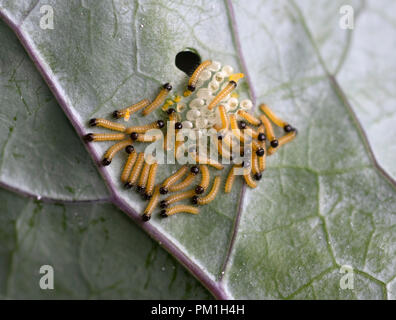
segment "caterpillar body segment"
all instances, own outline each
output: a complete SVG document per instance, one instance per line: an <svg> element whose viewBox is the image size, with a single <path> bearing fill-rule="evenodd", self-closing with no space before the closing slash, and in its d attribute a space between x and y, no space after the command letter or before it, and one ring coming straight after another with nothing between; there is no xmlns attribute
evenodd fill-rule
<svg viewBox="0 0 396 320"><path fill-rule="evenodd" d="M251 158L251 165L252 173L255 174L259 173L260 172L259 167L258 160L258 156L253 151Z"/></svg>
<svg viewBox="0 0 396 320"><path fill-rule="evenodd" d="M283 136L278 139L279 143L279 146L282 146L290 142L296 137L297 133L298 132L294 129L293 131Z"/></svg>
<svg viewBox="0 0 396 320"><path fill-rule="evenodd" d="M134 140L138 142L149 143L154 142L161 138L161 136L160 134L156 134L154 135L145 133L141 134L135 133L137 132L132 132L131 135L132 140Z"/></svg>
<svg viewBox="0 0 396 320"><path fill-rule="evenodd" d="M217 139L217 149L219 154L221 155L222 159L225 159L232 160L232 156L230 150L223 146L222 140Z"/></svg>
<svg viewBox="0 0 396 320"><path fill-rule="evenodd" d="M163 147L164 151L170 151L171 149L170 142L169 144L168 138L168 134L166 133L164 137L163 143Z"/></svg>
<svg viewBox="0 0 396 320"><path fill-rule="evenodd" d="M208 109L211 110L215 107L227 96L236 88L237 84L235 81L230 81L224 89L220 91L210 103L208 106Z"/></svg>
<svg viewBox="0 0 396 320"><path fill-rule="evenodd" d="M133 151L133 152L130 153L123 169L121 176L121 180L124 184L127 181L133 166L135 164L137 157L137 153Z"/></svg>
<svg viewBox="0 0 396 320"><path fill-rule="evenodd" d="M185 179L181 182L179 184L173 185L169 187L169 192L173 192L180 191L186 188L192 184L196 177L196 174L190 173L189 173Z"/></svg>
<svg viewBox="0 0 396 320"><path fill-rule="evenodd" d="M246 170L246 171L243 176L246 183L250 188L256 188L257 186L256 182L253 179L250 173L250 170Z"/></svg>
<svg viewBox="0 0 396 320"><path fill-rule="evenodd" d="M203 70L207 68L208 66L212 64L212 61L210 60L205 60L207 61L203 61L195 70L191 76L188 83L187 89L184 93L184 96L188 96L191 95L192 92L195 91L197 82Z"/></svg>
<svg viewBox="0 0 396 320"><path fill-rule="evenodd" d="M168 83L167 83L163 85L162 88L159 93L150 105L149 105L143 110L142 114L145 116L146 116L152 112L160 106L164 101L169 93L172 89L172 86Z"/></svg>
<svg viewBox="0 0 396 320"><path fill-rule="evenodd" d="M209 184L210 180L210 173L209 168L205 165L201 164L203 165L200 165L201 179L200 185L196 186L195 191L196 194L201 194L205 192Z"/></svg>
<svg viewBox="0 0 396 320"><path fill-rule="evenodd" d="M260 173L264 171L266 167L266 155L267 153L265 143L263 143L262 146L264 150L265 151L263 156L262 157L258 157L259 171Z"/></svg>
<svg viewBox="0 0 396 320"><path fill-rule="evenodd" d="M176 205L173 207L171 207L167 209L163 209L161 212L161 216L165 218L166 217L179 213L183 212L186 213L195 214L199 214L199 209L196 207L188 205Z"/></svg>
<svg viewBox="0 0 396 320"><path fill-rule="evenodd" d="M142 168L144 163L144 153L142 152L138 154L137 159L125 186L127 188L131 188L136 183L138 179Z"/></svg>
<svg viewBox="0 0 396 320"><path fill-rule="evenodd" d="M218 170L222 170L224 167L224 166L215 160L211 159L207 157L201 156L197 154L196 155L196 162L199 164L206 164L215 168Z"/></svg>
<svg viewBox="0 0 396 320"><path fill-rule="evenodd" d="M125 134L121 133L88 133L88 134L84 136L84 139L89 142L95 141L94 142L113 141L117 141L125 139Z"/></svg>
<svg viewBox="0 0 396 320"><path fill-rule="evenodd" d="M252 154L251 161L251 167L253 176L256 181L261 180L262 176L262 173L260 173L264 170L260 170L260 168L259 159L264 157L261 157L257 156L257 154L253 152ZM264 165L265 167L265 162Z"/></svg>
<svg viewBox="0 0 396 320"><path fill-rule="evenodd" d="M235 179L235 172L234 172L236 167L238 166L234 165L230 170L227 176L227 178L225 184L225 193L230 193L232 189L233 184Z"/></svg>
<svg viewBox="0 0 396 320"><path fill-rule="evenodd" d="M179 180L180 180L182 176L184 176L187 171L188 171L188 167L185 165L184 165L172 175L165 180L162 184L160 189L160 193L163 194L169 193L167 192L170 190L168 190L170 186L171 186Z"/></svg>
<svg viewBox="0 0 396 320"><path fill-rule="evenodd" d="M119 110L115 110L113 113L113 117L117 119L124 117L125 117L127 114L129 119L129 115L134 113L144 108L150 104L150 101L147 99L143 99L137 103L126 108ZM127 119L125 120L130 120L128 119Z"/></svg>
<svg viewBox="0 0 396 320"><path fill-rule="evenodd" d="M233 135L237 137L240 141L241 142L243 143L245 140L244 134L241 131L238 126L237 120L235 114L231 114L229 117L230 121L230 123Z"/></svg>
<svg viewBox="0 0 396 320"><path fill-rule="evenodd" d="M243 118L249 123L254 126L259 126L261 123L261 121L254 116L244 110L239 110L238 113L239 116Z"/></svg>
<svg viewBox="0 0 396 320"><path fill-rule="evenodd" d="M114 122L101 118L94 118L89 121L89 124L92 126L102 127L110 130L122 132L125 132L126 127L122 124L121 124Z"/></svg>
<svg viewBox="0 0 396 320"><path fill-rule="evenodd" d="M125 129L125 133L127 134L131 134L133 132L140 133L144 133L149 130L152 129L159 129L163 128L165 124L163 120L158 120L156 121L145 125L129 127Z"/></svg>
<svg viewBox="0 0 396 320"><path fill-rule="evenodd" d="M146 188L145 195L145 199L149 199L152 195L155 183L155 180L158 167L158 163L157 162L153 162L155 163L151 164L148 178Z"/></svg>
<svg viewBox="0 0 396 320"><path fill-rule="evenodd" d="M292 127L286 122L281 119L265 104L261 104L260 107L260 108L273 123L279 127L283 128L286 132L290 132L288 129Z"/></svg>
<svg viewBox="0 0 396 320"><path fill-rule="evenodd" d="M109 148L104 155L102 162L103 165L105 166L109 165L116 154L121 150L132 144L132 140L128 139L116 143Z"/></svg>
<svg viewBox="0 0 396 320"><path fill-rule="evenodd" d="M237 83L240 78L243 77L243 74L235 74L231 76L230 77L229 81L230 80L226 86L220 91L210 103L208 106L208 109L211 110L215 107L225 98L237 87Z"/></svg>
<svg viewBox="0 0 396 320"><path fill-rule="evenodd" d="M231 131L230 131L226 133L226 134L222 139L222 144L227 147L230 152L234 152L234 149L236 149L236 143L233 139L234 136Z"/></svg>
<svg viewBox="0 0 396 320"><path fill-rule="evenodd" d="M296 136L296 131L294 130L279 138L278 141L278 146L274 148L272 146L268 148L268 155L272 155L273 154L282 146L293 140Z"/></svg>
<svg viewBox="0 0 396 320"><path fill-rule="evenodd" d="M185 199L191 198L195 195L195 191L193 190L190 190L186 191L176 194L170 196L160 202L160 206L161 208L165 208L169 206L170 204L181 201Z"/></svg>
<svg viewBox="0 0 396 320"><path fill-rule="evenodd" d="M159 190L159 186L156 186L154 190L154 192L143 214L142 218L145 222L150 220L152 214L159 201L160 194Z"/></svg>
<svg viewBox="0 0 396 320"><path fill-rule="evenodd" d="M214 124L214 129L218 131L223 131L228 130L229 126L229 121L227 113L225 107L222 105L221 104L218 108L219 113L220 115L221 125L216 124L215 126Z"/></svg>
<svg viewBox="0 0 396 320"><path fill-rule="evenodd" d="M221 182L221 178L220 176L216 176L213 182L213 184L211 189L209 193L205 196L197 199L197 203L200 205L205 205L213 201L217 195L220 187Z"/></svg>
<svg viewBox="0 0 396 320"><path fill-rule="evenodd" d="M136 188L137 192L142 193L145 191L148 178L150 170L150 166L151 166L148 162L144 161L144 164L142 169L140 175L137 187Z"/></svg>
<svg viewBox="0 0 396 320"><path fill-rule="evenodd" d="M272 125L269 120L265 115L261 115L260 118L265 128L266 135L272 147L276 148L278 145L278 141L275 136Z"/></svg>

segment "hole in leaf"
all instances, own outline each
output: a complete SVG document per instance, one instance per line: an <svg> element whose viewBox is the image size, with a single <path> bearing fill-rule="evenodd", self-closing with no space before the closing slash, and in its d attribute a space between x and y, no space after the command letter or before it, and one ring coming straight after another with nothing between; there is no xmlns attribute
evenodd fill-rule
<svg viewBox="0 0 396 320"><path fill-rule="evenodd" d="M201 63L201 58L195 49L188 48L188 50L179 52L176 56L175 59L175 64L177 68L184 72L189 76L191 76L195 70Z"/></svg>

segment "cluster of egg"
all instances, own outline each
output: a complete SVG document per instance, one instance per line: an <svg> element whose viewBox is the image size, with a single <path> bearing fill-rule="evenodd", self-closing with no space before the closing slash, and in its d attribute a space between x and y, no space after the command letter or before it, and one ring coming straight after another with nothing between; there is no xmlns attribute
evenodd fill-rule
<svg viewBox="0 0 396 320"><path fill-rule="evenodd" d="M192 93L191 98L192 98L187 104L183 102L179 102L176 108L178 112L182 112L187 108L186 116L186 120L182 122L184 128L200 130L212 128L216 124L220 124L220 118L217 109L212 110L208 110L208 105L214 98L228 83L228 78L233 72L232 66L228 65L221 66L221 62L213 61L200 75L196 85L196 90ZM232 93L223 99L221 103L226 109L228 113L233 113L240 109L248 110L248 109L252 108L252 101L248 99L240 101L239 102L237 93Z"/></svg>

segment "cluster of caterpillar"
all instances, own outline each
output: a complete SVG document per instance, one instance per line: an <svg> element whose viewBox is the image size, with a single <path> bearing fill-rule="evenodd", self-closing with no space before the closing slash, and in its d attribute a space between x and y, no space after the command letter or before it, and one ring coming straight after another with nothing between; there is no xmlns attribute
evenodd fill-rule
<svg viewBox="0 0 396 320"><path fill-rule="evenodd" d="M225 167L218 161L202 155L195 150L192 154L197 165L184 165L162 183L156 184L156 175L159 164L155 160L147 161L144 152L136 152L134 144L138 142L145 143L155 141L157 137L145 134L151 129L161 129L165 127L165 123L162 119L144 125L128 127L119 123L100 118L96 118L89 121L90 126L103 127L117 133L88 133L85 137L85 141L117 141L105 153L102 160L102 165L109 166L116 154L123 149L128 155L123 168L120 179L126 189L135 187L137 192L142 194L144 200L150 200L142 215L144 221L149 221L157 206L161 209L160 216L167 217L182 212L193 214L199 214L199 208L193 205L206 205L215 199L220 189L221 183L221 177L217 175L210 184L211 180L209 166L221 171ZM257 181L261 180L262 174L266 167L266 157L272 155L281 147L295 138L297 130L288 123L279 118L266 104L260 104L260 110L264 113L257 117L244 110L239 110L235 113L229 113L221 103L226 96L237 87L237 82L242 78L244 74L231 74L229 78L229 82L211 101L208 106L209 110L216 108L221 122L213 126L216 132L217 150L222 159L226 158L232 162L224 187L225 194L231 192L237 169L242 170L242 175L245 182L251 188L257 188ZM117 119L123 118L126 122L133 113L143 109L142 113L145 117L163 104L172 87L169 83L165 83L153 102L145 99L125 109L117 110L112 113L113 117ZM201 72L211 64L211 60L206 60L196 67L190 78L184 96L190 96L195 89L196 84ZM173 125L176 133L183 128L180 115L174 108L167 108L168 124ZM275 136L272 123L284 130L285 134L279 138ZM182 204L170 205L190 198L191 205ZM190 189L198 175L202 176L200 182ZM245 147L248 143L252 145L248 155L245 154ZM167 134L164 143L164 149L169 150ZM235 160L237 154L244 157L244 162ZM163 200L160 199L161 195L178 192L169 196ZM177 140L174 148L176 153L180 144ZM239 143L235 147L235 138Z"/></svg>

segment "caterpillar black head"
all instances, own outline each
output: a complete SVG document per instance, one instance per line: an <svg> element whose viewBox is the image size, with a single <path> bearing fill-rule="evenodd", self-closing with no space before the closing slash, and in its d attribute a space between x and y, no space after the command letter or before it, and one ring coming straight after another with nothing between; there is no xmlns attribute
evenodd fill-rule
<svg viewBox="0 0 396 320"><path fill-rule="evenodd" d="M172 89L172 85L169 83L165 83L163 86L163 88L167 90L167 91L171 91Z"/></svg>

